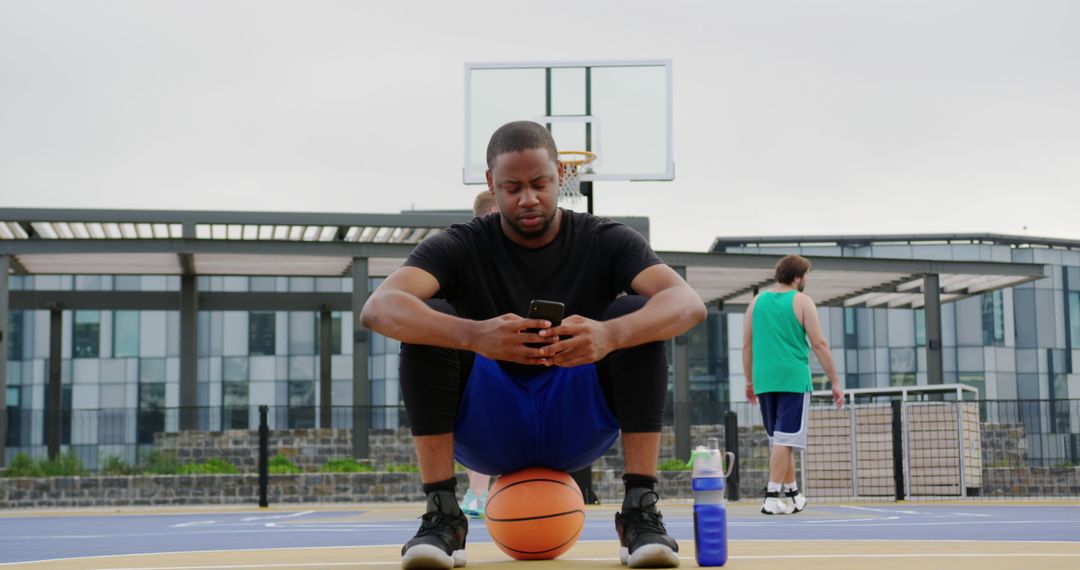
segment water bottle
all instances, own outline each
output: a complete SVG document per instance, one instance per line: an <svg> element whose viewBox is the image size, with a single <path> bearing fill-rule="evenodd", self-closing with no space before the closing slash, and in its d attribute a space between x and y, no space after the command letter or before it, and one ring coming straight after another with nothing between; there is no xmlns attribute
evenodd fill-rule
<svg viewBox="0 0 1080 570"><path fill-rule="evenodd" d="M706 446L698 446L694 451L691 458L692 468L692 488L694 495L694 524L696 559L699 566L723 566L727 560L727 524L724 494L724 481L726 474L724 468L725 455L720 452L718 438L709 438ZM734 453L728 452L725 456L730 456L728 464L733 467Z"/></svg>

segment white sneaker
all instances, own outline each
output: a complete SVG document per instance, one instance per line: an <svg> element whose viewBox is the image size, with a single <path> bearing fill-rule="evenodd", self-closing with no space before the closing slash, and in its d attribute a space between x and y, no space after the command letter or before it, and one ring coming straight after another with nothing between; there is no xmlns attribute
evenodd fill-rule
<svg viewBox="0 0 1080 570"><path fill-rule="evenodd" d="M798 513L804 510L807 503L806 498L797 490L792 491L787 491L786 496L791 502L794 509L793 513Z"/></svg>
<svg viewBox="0 0 1080 570"><path fill-rule="evenodd" d="M793 506L779 498L779 492L767 492L766 497L761 509L761 513L769 515L780 515L791 514L795 512Z"/></svg>

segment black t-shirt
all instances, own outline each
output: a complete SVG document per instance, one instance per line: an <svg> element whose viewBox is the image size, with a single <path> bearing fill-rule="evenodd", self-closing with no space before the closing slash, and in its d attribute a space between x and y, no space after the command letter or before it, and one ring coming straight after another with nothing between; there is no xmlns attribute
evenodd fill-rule
<svg viewBox="0 0 1080 570"><path fill-rule="evenodd" d="M425 270L437 279L440 289L436 296L449 302L461 317L476 320L488 319L507 313L526 315L532 299L564 302L566 316L577 314L597 321L611 302L622 292L630 290L632 280L644 269L662 263L641 234L622 224L606 219L564 209L559 234L552 242L540 248L527 248L513 242L502 231L498 212L466 223L453 225L443 232L421 241L404 264Z"/></svg>

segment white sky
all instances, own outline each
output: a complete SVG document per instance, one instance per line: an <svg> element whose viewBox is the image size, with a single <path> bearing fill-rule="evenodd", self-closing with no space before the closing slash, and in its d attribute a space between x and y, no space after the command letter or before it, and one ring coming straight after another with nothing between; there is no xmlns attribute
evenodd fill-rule
<svg viewBox="0 0 1080 570"><path fill-rule="evenodd" d="M648 215L657 249L705 250L717 235L958 232L1001 232L1080 239L1080 2L1031 0L825 1L505 1L96 1L0 0L0 207L196 209L369 212L467 207L479 187L462 186L464 62L672 58L674 64L675 182L597 182L597 214Z"/></svg>

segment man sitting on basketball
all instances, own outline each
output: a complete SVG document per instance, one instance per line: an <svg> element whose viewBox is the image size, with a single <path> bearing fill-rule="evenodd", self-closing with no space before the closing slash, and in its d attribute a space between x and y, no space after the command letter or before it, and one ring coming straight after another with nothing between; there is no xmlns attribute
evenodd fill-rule
<svg viewBox="0 0 1080 570"><path fill-rule="evenodd" d="M520 121L501 126L491 137L487 150L487 183L498 204L499 213L454 226L420 243L405 263L379 286L362 309L362 323L372 330L401 341L400 382L418 456L428 506L419 531L402 549L404 568L446 568L465 565L466 517L461 513L455 496L454 457L475 471L496 475L534 466L570 471L584 468L602 455L622 431L626 493L614 523L621 542L621 561L633 567L677 567L678 547L663 525L654 488L668 373L663 341L683 333L706 318L704 303L692 288L658 258L641 235L622 224L556 207L562 172L552 134L536 122ZM568 316L555 328L548 321L522 317L533 299L563 302ZM424 301L444 298L457 314L435 311Z"/></svg>

